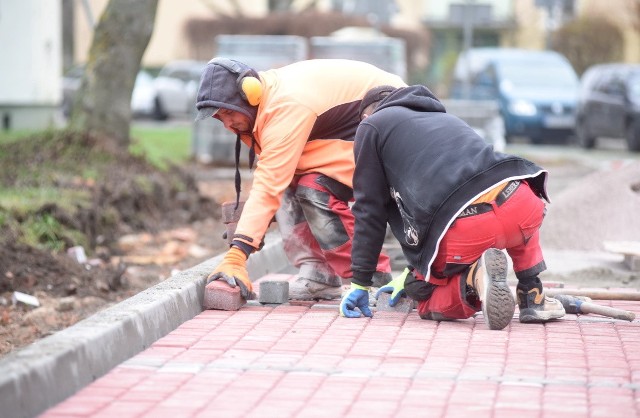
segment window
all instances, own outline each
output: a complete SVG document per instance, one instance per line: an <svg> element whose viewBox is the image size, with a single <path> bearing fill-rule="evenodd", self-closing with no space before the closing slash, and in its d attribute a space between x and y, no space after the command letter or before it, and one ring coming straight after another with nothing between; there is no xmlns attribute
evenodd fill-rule
<svg viewBox="0 0 640 418"><path fill-rule="evenodd" d="M473 24L488 23L492 21L493 13L491 4L466 4L458 3L449 5L449 17L451 22L462 25L470 19Z"/></svg>

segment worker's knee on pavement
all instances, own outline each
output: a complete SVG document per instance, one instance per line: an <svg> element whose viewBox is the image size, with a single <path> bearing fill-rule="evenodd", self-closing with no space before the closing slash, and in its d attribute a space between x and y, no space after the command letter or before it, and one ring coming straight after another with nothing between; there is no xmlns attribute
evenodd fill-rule
<svg viewBox="0 0 640 418"><path fill-rule="evenodd" d="M434 291L435 285L434 285L423 280L419 280L411 273L407 275L404 287L407 296L417 301L423 301L429 299Z"/></svg>

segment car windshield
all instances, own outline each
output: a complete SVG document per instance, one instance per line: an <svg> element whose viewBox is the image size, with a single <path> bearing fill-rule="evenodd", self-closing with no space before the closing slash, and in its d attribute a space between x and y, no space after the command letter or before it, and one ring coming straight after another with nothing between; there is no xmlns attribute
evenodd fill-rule
<svg viewBox="0 0 640 418"><path fill-rule="evenodd" d="M537 63L521 62L523 63L504 63L500 68L505 81L513 87L520 88L535 87L558 88L576 87L578 84L578 80L576 76L570 69L563 66L554 66Z"/></svg>

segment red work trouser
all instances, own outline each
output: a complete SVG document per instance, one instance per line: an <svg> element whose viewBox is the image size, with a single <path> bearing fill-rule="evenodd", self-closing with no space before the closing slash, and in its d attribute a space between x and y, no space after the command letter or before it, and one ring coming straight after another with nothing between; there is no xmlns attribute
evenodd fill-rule
<svg viewBox="0 0 640 418"><path fill-rule="evenodd" d="M321 174L312 173L295 177L290 187L285 191L281 206L276 216L283 240L285 252L293 266L300 267L307 263L315 264L320 269L328 267L334 274L327 275L320 272L310 279L332 285L342 285L341 278L349 279L353 276L351 269L351 254L355 220L348 202L353 200L351 189ZM390 272L390 261L387 255L381 253L376 271Z"/></svg>
<svg viewBox="0 0 640 418"><path fill-rule="evenodd" d="M419 302L418 311L421 317L432 317L436 319L441 316L445 319L462 319L470 317L481 308L471 305L465 299L465 278L462 274L466 267L480 258L483 252L490 248L506 249L513 263L513 268L517 277L525 277L538 274L546 268L539 242L539 230L545 214L545 203L533 193L526 181L521 181L515 191L504 202L490 201L491 210L471 216L458 217L445 234L439 246L438 252L431 268L430 283L437 285L429 299Z"/></svg>

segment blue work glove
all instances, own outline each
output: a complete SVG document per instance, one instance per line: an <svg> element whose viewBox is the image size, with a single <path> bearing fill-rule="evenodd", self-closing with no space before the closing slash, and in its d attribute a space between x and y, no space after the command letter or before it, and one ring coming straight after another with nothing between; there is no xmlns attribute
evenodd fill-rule
<svg viewBox="0 0 640 418"><path fill-rule="evenodd" d="M340 304L340 315L349 318L356 318L361 317L361 314L368 317L372 317L373 315L369 307L369 287L361 286L352 282L349 290L343 297ZM361 312L356 311L355 308L358 308Z"/></svg>
<svg viewBox="0 0 640 418"><path fill-rule="evenodd" d="M397 277L392 280L387 284L379 288L379 289L376 293L375 298L377 299L382 292L391 294L389 301L389 306L394 307L398 303L400 299L406 295L404 288L405 281L407 277L411 272L411 269L405 268L403 272Z"/></svg>

